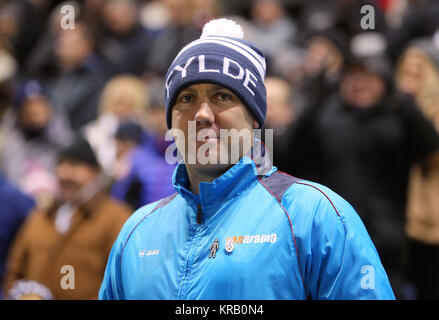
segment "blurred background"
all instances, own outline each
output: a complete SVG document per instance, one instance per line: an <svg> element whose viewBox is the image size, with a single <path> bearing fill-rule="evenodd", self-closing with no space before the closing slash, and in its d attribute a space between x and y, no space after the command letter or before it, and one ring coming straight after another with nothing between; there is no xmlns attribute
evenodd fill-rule
<svg viewBox="0 0 439 320"><path fill-rule="evenodd" d="M381 258L397 297L401 299L439 299L439 0L222 0L85 0L81 1L3 0L0 4L0 276L3 280L4 298L13 298L14 283L30 279L52 292L44 298L95 298L109 250L123 222L135 209L173 193L171 178L175 165L166 164L164 154L170 142L165 140L164 76L174 57L184 45L200 36L203 25L213 18L230 17L243 26L245 38L257 44L266 54L268 107L266 128L274 129L273 164L291 175L321 183L333 189L353 205L365 224ZM53 288L48 278L55 277L59 284L59 273L42 276L40 264L50 264L60 256L49 256L43 262L27 258L36 249L29 244L43 240L46 249L74 237L74 214L102 192L117 204L119 224L110 227L96 224L95 228L109 229L105 239L110 244L101 257L92 288L78 287L76 296ZM74 11L74 29L62 29L62 21L66 22L66 5ZM42 240L37 223L55 226L46 232L55 234ZM30 217L52 213L56 218L41 221ZM76 249L78 264L88 265L87 258ZM83 245L92 248L98 240L84 239Z"/></svg>

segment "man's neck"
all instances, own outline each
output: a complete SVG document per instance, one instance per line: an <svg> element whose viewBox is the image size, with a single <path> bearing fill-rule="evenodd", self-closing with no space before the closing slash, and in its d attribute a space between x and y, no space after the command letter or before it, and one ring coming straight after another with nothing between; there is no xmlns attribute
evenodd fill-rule
<svg viewBox="0 0 439 320"><path fill-rule="evenodd" d="M230 166L219 170L212 170L212 172L206 171L201 171L195 168L188 166L186 166L186 168L189 180L190 186L190 191L195 194L199 194L199 186L200 182L211 182L222 175L224 173L230 168Z"/></svg>

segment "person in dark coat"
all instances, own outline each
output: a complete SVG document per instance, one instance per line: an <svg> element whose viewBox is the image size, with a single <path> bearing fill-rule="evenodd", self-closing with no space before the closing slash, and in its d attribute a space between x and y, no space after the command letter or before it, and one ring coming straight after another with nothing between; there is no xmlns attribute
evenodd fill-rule
<svg viewBox="0 0 439 320"><path fill-rule="evenodd" d="M171 64L174 58L183 46L189 42L198 38L199 31L192 23L190 17L189 6L183 1L168 0L163 2L168 10L170 17L169 22L163 30L155 37L151 47L150 53L147 58L147 71L152 74L161 76L165 76L169 65Z"/></svg>
<svg viewBox="0 0 439 320"><path fill-rule="evenodd" d="M97 43L97 48L104 58L112 75L117 74L127 73L140 76L146 71L146 63L152 40L148 32L141 24L139 20L139 6L138 1L132 0L109 0L104 2L101 12L103 25L102 28L102 34Z"/></svg>
<svg viewBox="0 0 439 320"><path fill-rule="evenodd" d="M59 70L58 74L54 75L47 83L49 95L54 106L60 109L67 114L70 121L71 127L75 131L91 121L96 119L97 115L99 97L106 80L108 79L108 74L104 69L102 62L95 51L95 36L91 29L84 23L80 20L75 23L75 29L62 30L56 40L54 51Z"/></svg>
<svg viewBox="0 0 439 320"><path fill-rule="evenodd" d="M326 90L321 75L316 82L315 91L309 94L314 97L312 104L307 107L288 130L285 137L279 139L280 144L275 144L275 158L280 169L301 178L312 180L327 185L340 194L355 208L364 222L376 246L397 297L404 298L406 241L406 236L404 231L406 196L409 168L415 160L427 157L439 148L439 138L432 124L422 116L409 97L392 93L390 78L391 74L389 65L383 57L356 59L345 69L337 92Z"/></svg>
<svg viewBox="0 0 439 320"><path fill-rule="evenodd" d="M411 40L418 38L427 38L433 36L435 32L439 29L439 19L437 18L439 15L439 2L435 0L420 0L418 1L410 1L409 5L404 15L401 23L398 27L388 30L387 37L389 44L387 51L390 56L396 60L404 49L408 45Z"/></svg>

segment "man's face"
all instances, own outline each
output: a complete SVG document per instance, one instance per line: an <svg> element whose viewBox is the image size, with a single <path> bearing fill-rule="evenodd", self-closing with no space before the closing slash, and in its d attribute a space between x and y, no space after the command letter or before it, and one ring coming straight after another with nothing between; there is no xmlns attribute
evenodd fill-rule
<svg viewBox="0 0 439 320"><path fill-rule="evenodd" d="M178 129L183 133L184 137L174 135L177 146L180 152L184 157L187 166L208 174L227 170L235 161L234 153L238 152L238 160L250 149L248 143L253 143L253 129L259 126L241 100L231 91L221 86L214 84L205 83L203 84L195 84L184 89L180 93L172 110L172 129ZM206 164L202 157L213 160ZM193 151L189 145L195 146Z"/></svg>
<svg viewBox="0 0 439 320"><path fill-rule="evenodd" d="M325 38L320 36L316 36L310 40L308 46L307 53L304 66L307 73L311 75L316 74L322 70L325 70L337 73L341 70L343 63L343 56L339 49L329 40Z"/></svg>
<svg viewBox="0 0 439 320"><path fill-rule="evenodd" d="M130 31L136 23L138 19L137 7L135 1L127 0L112 0L110 1L106 1L102 10L103 16L103 20L106 26L111 30L116 33L124 33Z"/></svg>
<svg viewBox="0 0 439 320"><path fill-rule="evenodd" d="M375 74L364 69L354 69L347 72L343 77L340 84L340 93L344 100L353 107L362 108L370 107L377 103L382 98L385 93L385 84L382 78Z"/></svg>
<svg viewBox="0 0 439 320"><path fill-rule="evenodd" d="M278 129L279 131L285 128L293 121L294 117L294 111L293 107L290 103L290 99L291 89L287 81L277 78L269 77L265 79L265 84L267 92L267 111L265 123L266 128Z"/></svg>
<svg viewBox="0 0 439 320"><path fill-rule="evenodd" d="M63 201L72 201L76 199L78 195L79 190L87 184L94 180L98 175L98 170L95 168L85 163L81 162L67 160L63 160L57 165L56 173L60 189L60 195Z"/></svg>
<svg viewBox="0 0 439 320"><path fill-rule="evenodd" d="M91 40L84 36L84 27L78 23L73 30L65 30L61 31L55 44L55 54L59 61L61 68L68 70L77 66L81 64L85 59L92 51L92 45Z"/></svg>
<svg viewBox="0 0 439 320"><path fill-rule="evenodd" d="M21 107L19 116L19 120L22 127L28 130L37 131L44 129L48 124L51 118L51 107L48 101L45 97L41 96L37 96L30 98L26 99Z"/></svg>
<svg viewBox="0 0 439 320"><path fill-rule="evenodd" d="M417 94L422 84L423 79L426 56L420 50L415 48L410 48L405 54L403 58L401 63L396 81L398 88L405 93L410 94Z"/></svg>

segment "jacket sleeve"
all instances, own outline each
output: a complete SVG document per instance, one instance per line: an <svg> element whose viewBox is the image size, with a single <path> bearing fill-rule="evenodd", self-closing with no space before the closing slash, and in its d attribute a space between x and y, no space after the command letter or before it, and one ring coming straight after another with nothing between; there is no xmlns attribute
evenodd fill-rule
<svg viewBox="0 0 439 320"><path fill-rule="evenodd" d="M143 219L152 209L156 205L156 201L139 209L130 216L123 226L112 247L107 263L103 280L98 295L99 300L125 300L126 298L123 287L122 266L122 257L124 248L130 236L138 225ZM125 255L123 259L129 261L132 257Z"/></svg>
<svg viewBox="0 0 439 320"><path fill-rule="evenodd" d="M370 299L387 300L395 298L387 276L374 245L371 240L361 220L353 208L339 196L327 188L318 185L318 189L311 190L304 198L307 207L306 214L297 214L295 220L296 229L299 230L298 248L307 296L313 299L332 300L347 300Z"/></svg>

